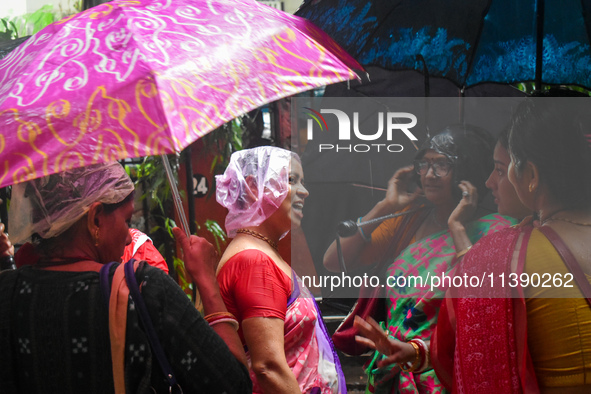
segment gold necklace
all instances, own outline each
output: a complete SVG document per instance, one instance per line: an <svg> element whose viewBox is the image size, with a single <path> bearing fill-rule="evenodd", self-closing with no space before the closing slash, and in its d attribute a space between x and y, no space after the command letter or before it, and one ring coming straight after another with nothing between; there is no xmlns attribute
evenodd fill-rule
<svg viewBox="0 0 591 394"><path fill-rule="evenodd" d="M241 233L244 234L249 235L262 240L268 243L273 249L277 250L278 248L277 243L273 241L267 237L257 232L247 229L243 228L235 230L237 233Z"/></svg>
<svg viewBox="0 0 591 394"><path fill-rule="evenodd" d="M569 219L561 217L551 217L547 219L542 223L544 224L550 221L554 220L566 222L577 225L584 226L591 226L591 223L585 223L573 221Z"/></svg>

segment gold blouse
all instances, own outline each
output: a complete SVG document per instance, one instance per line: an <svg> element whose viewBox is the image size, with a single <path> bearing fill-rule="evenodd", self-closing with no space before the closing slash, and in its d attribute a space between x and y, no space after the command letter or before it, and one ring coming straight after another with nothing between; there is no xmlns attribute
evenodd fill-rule
<svg viewBox="0 0 591 394"><path fill-rule="evenodd" d="M564 287L566 274L570 272L552 245L540 231L534 230L528 245L525 270L530 279L530 285L523 290L526 300L528 332L528 345L540 387L563 387L578 386L591 383L591 308L583 296L573 278L568 284L573 287ZM558 286L551 280L545 283L548 287L540 287L549 278L554 278L556 274L561 274L562 286ZM540 276L539 286L533 287L538 284L537 277L536 273ZM591 276L587 275L587 280L591 282Z"/></svg>

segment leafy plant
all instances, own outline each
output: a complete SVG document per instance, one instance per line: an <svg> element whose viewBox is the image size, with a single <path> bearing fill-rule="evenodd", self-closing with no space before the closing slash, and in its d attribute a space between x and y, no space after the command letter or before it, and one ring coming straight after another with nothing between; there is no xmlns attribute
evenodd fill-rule
<svg viewBox="0 0 591 394"><path fill-rule="evenodd" d="M515 84L515 87L529 95L531 95L535 90L535 82L523 82ZM565 88L565 89L577 91L591 96L591 91L579 86L571 85L561 85L561 88ZM543 85L542 88L544 91L550 89L551 85Z"/></svg>
<svg viewBox="0 0 591 394"><path fill-rule="evenodd" d="M0 29L3 30L3 38L8 39L13 39L34 34L58 19L52 5L45 5L34 12L10 18L10 17L1 18Z"/></svg>
<svg viewBox="0 0 591 394"><path fill-rule="evenodd" d="M166 261L174 261L174 254L175 246L172 233L172 229L176 224L173 219L173 206L170 187L160 156L150 156L144 158L132 165L126 166L131 177L135 182L137 190L141 190L142 194L139 198L148 214L145 226L145 231L152 239L155 245L164 257ZM174 173L178 173L179 161L179 155L169 155L169 160ZM182 275L184 271L176 271L178 276ZM179 280L184 279L180 276Z"/></svg>
<svg viewBox="0 0 591 394"><path fill-rule="evenodd" d="M242 149L242 142L244 118L249 115L245 115L235 119L223 125L211 133L202 138L206 149L218 152L212 161L211 168L211 172L219 172L224 169L228 164L230 156L234 152Z"/></svg>
<svg viewBox="0 0 591 394"><path fill-rule="evenodd" d="M73 14L81 11L83 6L83 0L71 0L68 9L62 9L62 4L57 11L53 5L47 4L33 12L17 16L0 18L0 40L10 40L34 34L43 29L43 28L65 16Z"/></svg>
<svg viewBox="0 0 591 394"><path fill-rule="evenodd" d="M174 211L170 186L160 157L156 156L142 158L138 164L130 167L130 176L135 179L136 185L143 193L140 197L140 201L145 201L150 214L150 223L146 223L146 230L152 238L156 246L168 262L172 260L179 284L187 294L192 294L193 287L188 278L184 263L180 257L174 255L175 245L171 229L177 225L172 218ZM219 172L223 171L228 164L231 153L242 148L243 120L239 118L220 127L202 138L206 150L217 152L212 161L212 170ZM204 227L212 235L216 249L220 254L227 241L226 235L217 221L208 219L203 223L197 223L198 231ZM178 173L181 156L177 154L168 156L175 177ZM180 190L181 197L185 198L187 194Z"/></svg>
<svg viewBox="0 0 591 394"><path fill-rule="evenodd" d="M147 200L147 207L150 213L150 223L146 224L147 231L152 238L156 246L165 257L166 261L173 261L174 268L179 284L187 294L193 293L193 287L188 278L183 260L174 255L175 245L171 229L177 225L172 218L174 213L171 190L161 158L156 156L142 158L140 163L134 166L132 172L132 178L136 180L136 187L144 192L140 197L140 201ZM198 230L203 226L213 235L216 248L220 253L226 240L225 235L219 224L212 220L207 220L204 224L197 223ZM223 127L203 137L209 145L209 149L217 151L226 145L222 142L225 138ZM175 177L178 173L181 156L177 155L169 155L169 160ZM224 152L216 156L215 161L219 163L224 163ZM185 199L186 193L180 189L181 197Z"/></svg>
<svg viewBox="0 0 591 394"><path fill-rule="evenodd" d="M222 244L227 243L227 239L225 231L221 227L216 221L207 219L205 223L206 229L213 235L216 249L221 256L222 248Z"/></svg>
<svg viewBox="0 0 591 394"><path fill-rule="evenodd" d="M9 18L0 18L0 40L10 40L18 38L18 33L17 28L13 21L9 20Z"/></svg>

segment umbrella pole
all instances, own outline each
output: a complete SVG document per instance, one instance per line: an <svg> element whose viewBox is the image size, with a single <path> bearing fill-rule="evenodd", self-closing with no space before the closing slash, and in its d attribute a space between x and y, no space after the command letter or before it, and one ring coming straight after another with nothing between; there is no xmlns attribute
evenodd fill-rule
<svg viewBox="0 0 591 394"><path fill-rule="evenodd" d="M184 150L185 160L185 167L186 181L188 197L188 202L189 229L191 234L197 234L197 226L195 220L195 199L193 195L193 180L192 157L192 151L190 146Z"/></svg>
<svg viewBox="0 0 591 394"><path fill-rule="evenodd" d="M189 230L191 234L197 234L197 227L195 219L195 199L193 195L193 180L192 157L192 151L190 146L184 150L185 164L186 186L188 198L188 214L190 219L189 224ZM191 290L192 298L194 301L198 300L197 290L194 285Z"/></svg>
<svg viewBox="0 0 591 394"><path fill-rule="evenodd" d="M544 0L536 0L536 52L535 75L535 84L534 86L536 91L540 91L542 87L543 56L543 48L544 26L544 17L545 5Z"/></svg>
<svg viewBox="0 0 591 394"><path fill-rule="evenodd" d="M172 171L167 155L161 155L166 173L170 186L173 198L174 205L176 209L177 215L180 221L181 227L185 233L188 238L190 235L189 228L185 214L182 206L182 202Z"/></svg>

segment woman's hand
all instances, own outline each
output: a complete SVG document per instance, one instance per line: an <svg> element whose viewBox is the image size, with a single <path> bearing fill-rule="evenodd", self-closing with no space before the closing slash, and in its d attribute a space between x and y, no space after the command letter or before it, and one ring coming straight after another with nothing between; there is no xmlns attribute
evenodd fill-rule
<svg viewBox="0 0 591 394"><path fill-rule="evenodd" d="M406 207L420 195L422 189L418 188L412 193L408 192L409 187L413 181L414 175L414 168L412 165L398 169L389 181L387 191L383 203L388 207L389 213L394 213Z"/></svg>
<svg viewBox="0 0 591 394"><path fill-rule="evenodd" d="M415 348L410 344L388 337L388 335L373 318L369 317L365 320L358 316L355 317L354 325L360 332L364 336L355 336L356 341L377 351L387 357L378 363L378 367L384 367L394 363L404 363L414 360L416 353Z"/></svg>
<svg viewBox="0 0 591 394"><path fill-rule="evenodd" d="M13 256L14 254L14 247L11 243L8 237L8 234L4 232L5 227L3 223L0 223L0 257Z"/></svg>
<svg viewBox="0 0 591 394"><path fill-rule="evenodd" d="M451 228L456 225L464 225L468 222L471 221L477 209L478 201L478 193L477 188L467 181L461 181L458 186L462 192L462 198L448 219L448 226Z"/></svg>
<svg viewBox="0 0 591 394"><path fill-rule="evenodd" d="M477 188L467 181L461 181L458 186L462 191L462 198L448 219L448 226L454 242L455 249L458 254L458 258L465 253L472 245L465 228L465 224L473 218L477 208L478 199Z"/></svg>
<svg viewBox="0 0 591 394"><path fill-rule="evenodd" d="M216 277L216 270L218 263L218 257L215 248L206 239L196 236L190 236L188 239L183 230L177 227L172 229L175 238L180 244L184 254L184 260L187 271L196 285L202 302L205 315L221 312L228 312L220 293ZM235 329L231 325L224 323L219 324L215 324L212 328L224 341L234 356L244 365L248 368L246 356L240 339Z"/></svg>
<svg viewBox="0 0 591 394"><path fill-rule="evenodd" d="M407 192L413 181L414 166L408 166L400 169L395 173L389 181L385 198L381 200L365 215L360 219L363 221L368 221L388 215L399 211L406 207L422 193L422 189L418 188L412 192ZM342 252L348 269L355 269L364 264L371 264L374 260L359 258L365 253L369 253L372 243L366 239L373 231L380 226L380 221L367 224L363 227L363 232L366 236L364 240L359 231L354 236L341 239ZM325 253L323 260L324 265L330 272L341 272L341 266L339 260L335 241L329 247Z"/></svg>
<svg viewBox="0 0 591 394"><path fill-rule="evenodd" d="M183 251L185 266L189 274L195 283L199 283L200 280L215 281L216 273L216 269L219 261L217 253L213 245L203 238L193 235L187 238L184 232L176 226L172 231L176 239L179 243Z"/></svg>

